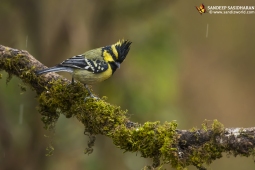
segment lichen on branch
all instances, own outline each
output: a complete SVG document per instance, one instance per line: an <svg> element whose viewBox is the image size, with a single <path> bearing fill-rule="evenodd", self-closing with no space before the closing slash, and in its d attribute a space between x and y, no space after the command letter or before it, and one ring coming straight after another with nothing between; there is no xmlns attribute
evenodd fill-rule
<svg viewBox="0 0 255 170"><path fill-rule="evenodd" d="M99 100L90 99L84 102L84 97L89 95L84 85L78 82L72 85L70 81L55 73L50 73L38 76L33 72L47 67L38 61L26 51L14 49L0 45L0 70L6 71L9 75L6 81L9 81L13 75L18 77L28 86L36 92L39 103L39 112L42 116L42 120L46 129L54 128L60 115L63 114L68 118L72 117L76 118L84 125L85 133L90 135L89 149L87 153L91 153L91 148L95 140L95 135L102 134L112 139L114 144L125 152L140 152L142 157L153 159L153 165L146 168L151 169L158 167L160 169L164 164L168 164L177 169L185 169L188 165L193 165L200 169L205 169L205 166L222 157L222 153L245 156L254 156L255 136L255 128L225 128L221 123L216 120L210 123L206 121L203 123L201 129L181 130L177 129L177 124L175 121L162 123L158 122L146 122L142 124L135 123L129 120L129 116L126 110L123 110L118 106L113 105L105 101L105 97Z"/></svg>

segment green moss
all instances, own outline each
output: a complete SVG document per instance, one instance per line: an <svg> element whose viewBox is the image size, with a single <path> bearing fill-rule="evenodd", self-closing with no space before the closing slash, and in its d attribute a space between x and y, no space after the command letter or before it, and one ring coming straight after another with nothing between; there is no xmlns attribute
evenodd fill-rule
<svg viewBox="0 0 255 170"><path fill-rule="evenodd" d="M39 111L43 116L42 120L45 124L45 128L53 128L55 125L55 123L58 119L60 114L64 114L65 116L69 118L70 117L74 114L71 109L73 107L72 104L79 100L79 96L81 99L81 95L77 93L76 89L77 85L74 85L74 87L68 86L68 84L64 84L61 80L58 80L54 82L50 82L48 83L52 85L50 89L46 89L43 93L40 94L39 99Z"/></svg>
<svg viewBox="0 0 255 170"><path fill-rule="evenodd" d="M47 154L46 152L46 156L52 156L54 151L54 146L53 148L52 144L48 144L50 145L46 148Z"/></svg>
<svg viewBox="0 0 255 170"><path fill-rule="evenodd" d="M31 80L33 80L37 79L36 75L33 72L34 68L33 67L31 68L30 62L26 55L27 55L25 52L13 49L6 47L4 50L4 55L7 56L3 58L0 62L2 66L2 70L3 68L8 74L8 78L7 76L6 83L7 83L11 80L12 76L12 75L16 75L20 77L21 78L23 82L30 84Z"/></svg>
<svg viewBox="0 0 255 170"><path fill-rule="evenodd" d="M200 147L196 147L192 148L192 153L189 158L190 164L196 165L198 167L202 167L204 163L209 164L214 160L222 157L222 153L224 150L220 148L220 147L216 145L213 142L209 141L211 142L207 142Z"/></svg>
<svg viewBox="0 0 255 170"><path fill-rule="evenodd" d="M193 165L200 169L204 169L204 164L210 164L213 160L218 159L222 157L222 153L226 150L215 141L215 137L220 135L220 134L224 132L224 127L221 123L216 120L214 120L212 124L208 127L208 120L204 120L206 121L202 124L202 126L201 130L205 132L209 132L209 131L213 133L212 137L209 141L205 142L201 145L197 145L191 146L189 147L190 153L187 159L186 158L184 163L179 163L183 168L188 165ZM199 142L200 135L199 131L193 135L197 135L197 139ZM194 132L193 128L190 132Z"/></svg>
<svg viewBox="0 0 255 170"><path fill-rule="evenodd" d="M198 129L199 128L194 127L188 131L192 132L196 132Z"/></svg>
<svg viewBox="0 0 255 170"><path fill-rule="evenodd" d="M12 74L10 73L8 73L8 75L6 79L6 84L8 84L12 78Z"/></svg>
<svg viewBox="0 0 255 170"><path fill-rule="evenodd" d="M158 122L146 122L142 125L139 125L135 127L127 128L125 124L126 120L126 111L121 111L120 107L113 106L102 100L98 100L90 99L84 102L84 98L88 91L80 92L80 88L84 88L82 84L77 83L74 85L66 85L57 81L52 84L52 88L41 94L39 98L41 111L45 116L43 120L47 128L54 127L60 113L66 115L66 117L72 117L74 116L85 125L85 132L89 132L91 134L104 134L112 138L115 145L127 152L140 152L142 157L152 158L154 167L161 165L170 163L175 169L183 169L189 165L194 165L199 168L203 169L203 164L210 164L212 161L221 157L224 150L216 144L213 139L198 146L191 146L189 149L189 153L184 153L189 156L180 160L181 151L177 148L178 144L177 142L179 137L176 132L177 124L176 122L166 122L162 125ZM202 124L202 131L213 131L215 137L223 132L224 128L222 124L215 119L211 126L207 126L207 122ZM86 150L86 153L91 153L94 149L90 147ZM197 140L200 138L199 133L193 133L197 135ZM195 127L191 131L196 132ZM59 111L57 112L56 107Z"/></svg>
<svg viewBox="0 0 255 170"><path fill-rule="evenodd" d="M105 134L109 133L109 130L123 123L126 118L125 115L127 111L121 111L120 107L113 106L103 100L88 99L84 103L84 99L88 94L83 84L79 83L71 84L69 85L65 83L61 82L61 79L51 83L51 88L42 93L39 97L40 108L39 112L45 116L52 118L50 120L48 117L44 123L51 126L57 119L59 115L56 112L56 108L58 108L60 112L58 113L64 114L68 118L75 117L85 125L85 130L93 134ZM54 116L54 119L51 117Z"/></svg>
<svg viewBox="0 0 255 170"><path fill-rule="evenodd" d="M125 124L124 123L126 119L126 115L125 117L126 111L121 111L120 107L110 105L110 104L105 102L104 100L100 100L96 101L94 99L90 99L89 101L85 103L83 108L85 108L81 114L77 114L76 117L84 124L86 128L89 132L93 132L95 134L104 134L109 135L111 134L110 130L115 128L121 124Z"/></svg>
<svg viewBox="0 0 255 170"><path fill-rule="evenodd" d="M26 91L26 87L22 84L19 84L19 85L21 92L22 93Z"/></svg>
<svg viewBox="0 0 255 170"><path fill-rule="evenodd" d="M224 131L224 127L223 124L221 124L216 118L213 122L212 126L211 124L211 129L212 129L215 135L220 134Z"/></svg>
<svg viewBox="0 0 255 170"><path fill-rule="evenodd" d="M206 132L208 129L208 123L209 121L208 120L204 120L204 122L202 124L202 128L201 129Z"/></svg>
<svg viewBox="0 0 255 170"><path fill-rule="evenodd" d="M111 136L115 145L120 148L126 151L135 152L140 152L142 157L151 158L153 159L153 163L154 167L159 165L160 158L164 162L169 162L173 156L176 152L176 148L175 148L178 136L176 134L177 123L173 121L169 123L165 122L162 126L158 121L156 122L147 122L140 126L136 128L127 129L124 125L122 125L115 129Z"/></svg>

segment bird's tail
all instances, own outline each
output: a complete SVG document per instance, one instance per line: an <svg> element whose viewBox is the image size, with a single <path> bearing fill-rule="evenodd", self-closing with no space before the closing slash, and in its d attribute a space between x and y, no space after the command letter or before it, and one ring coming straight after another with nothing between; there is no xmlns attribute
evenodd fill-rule
<svg viewBox="0 0 255 170"><path fill-rule="evenodd" d="M36 71L35 73L38 75L50 72L59 72L64 71L69 72L73 72L73 69L69 67L60 67L57 66L53 67L41 70Z"/></svg>

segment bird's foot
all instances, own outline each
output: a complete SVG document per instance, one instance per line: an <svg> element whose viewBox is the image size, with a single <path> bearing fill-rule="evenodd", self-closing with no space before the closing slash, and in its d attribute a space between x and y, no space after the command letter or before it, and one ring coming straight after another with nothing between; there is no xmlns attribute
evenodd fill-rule
<svg viewBox="0 0 255 170"><path fill-rule="evenodd" d="M86 84L85 87L87 89L90 96L86 97L85 97L84 101L86 101L88 99L92 98L96 100L97 100L101 99L93 95L89 88L88 88Z"/></svg>
<svg viewBox="0 0 255 170"><path fill-rule="evenodd" d="M85 102L89 99L101 100L100 99L100 98L95 96L92 94L90 94L90 96L84 98L84 102Z"/></svg>

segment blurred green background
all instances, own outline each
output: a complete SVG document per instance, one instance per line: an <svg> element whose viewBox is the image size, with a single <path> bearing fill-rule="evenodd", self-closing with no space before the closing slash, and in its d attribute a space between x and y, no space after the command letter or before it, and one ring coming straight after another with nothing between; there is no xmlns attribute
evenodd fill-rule
<svg viewBox="0 0 255 170"><path fill-rule="evenodd" d="M255 36L255 15L221 15L199 14L196 9L202 2L197 0L189 1L169 1L135 0L125 1L109 0L105 1L93 0L57 0L53 1L47 0L42 1L28 0L0 0L0 44L29 51L36 58L47 66L53 66L67 58L84 52L91 49L111 44L123 38L127 39L133 42L131 49L125 61L113 77L102 83L93 86L94 92L100 96L107 96L110 103L121 106L123 110L128 109L132 121L142 123L146 121L169 121L176 120L180 129L189 129L193 127L200 127L201 123L206 119L210 120L217 119L227 127L255 127L255 101L255 50L254 46ZM23 83L15 77L6 85L5 80L6 74L2 72L4 77L0 82L0 169L48 170L63 169L110 170L114 169L129 170L138 170L151 163L149 159L140 158L139 153L125 153L114 146L111 140L103 136L97 136L93 154L89 155L82 154L87 145L88 137L83 135L84 128L80 122L73 118L67 119L63 116L58 120L54 136L44 129L36 108L37 104L34 93L27 88L27 92L22 93L19 84ZM254 169L253 158L236 157L225 155L223 159L217 160L210 165L208 169ZM255 5L254 0L239 1L227 0L223 2L219 0L212 1L204 0L204 6L221 5ZM46 148L51 142L55 148L54 156L46 157ZM171 165L166 165L165 169L171 169Z"/></svg>

